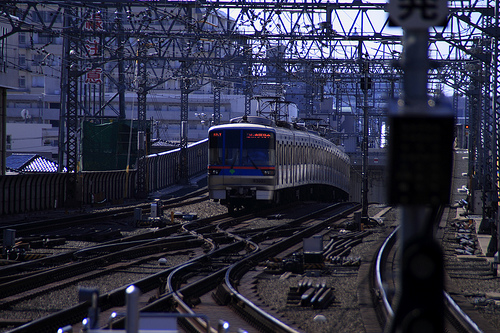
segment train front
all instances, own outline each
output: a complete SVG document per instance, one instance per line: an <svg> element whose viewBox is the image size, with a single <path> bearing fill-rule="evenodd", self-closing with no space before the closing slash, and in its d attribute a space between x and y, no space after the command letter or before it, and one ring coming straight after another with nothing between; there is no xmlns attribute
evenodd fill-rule
<svg viewBox="0 0 500 333"><path fill-rule="evenodd" d="M269 202L273 200L276 168L275 135L274 129L269 127L249 124L230 124L212 127L209 132L208 184L210 199L219 200L221 204L228 206L229 210L240 207L247 207L257 202Z"/></svg>

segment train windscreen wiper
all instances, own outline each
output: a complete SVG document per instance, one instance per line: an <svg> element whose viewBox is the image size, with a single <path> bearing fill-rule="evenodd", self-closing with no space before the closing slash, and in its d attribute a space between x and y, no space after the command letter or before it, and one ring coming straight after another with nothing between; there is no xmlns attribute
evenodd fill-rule
<svg viewBox="0 0 500 333"><path fill-rule="evenodd" d="M251 157L249 156L251 155L247 155L248 160L249 160L256 169L258 169L258 168Z"/></svg>

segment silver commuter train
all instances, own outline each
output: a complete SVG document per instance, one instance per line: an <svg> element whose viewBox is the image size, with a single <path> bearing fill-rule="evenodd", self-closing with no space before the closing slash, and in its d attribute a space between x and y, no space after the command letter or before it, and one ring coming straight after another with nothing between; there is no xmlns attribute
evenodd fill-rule
<svg viewBox="0 0 500 333"><path fill-rule="evenodd" d="M210 198L227 206L230 211L237 207L250 206L256 203L278 203L290 200L320 199L330 201L343 201L348 199L350 167L349 157L330 141L295 125L283 124L278 125L272 120L266 118L249 116L232 119L230 123L211 127L209 131L208 185Z"/></svg>

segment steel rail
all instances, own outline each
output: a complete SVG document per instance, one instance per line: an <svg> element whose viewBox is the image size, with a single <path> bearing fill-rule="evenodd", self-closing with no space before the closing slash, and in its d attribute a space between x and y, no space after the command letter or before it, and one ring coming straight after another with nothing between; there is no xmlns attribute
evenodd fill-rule
<svg viewBox="0 0 500 333"><path fill-rule="evenodd" d="M46 232L48 228L55 226L59 228L70 226L92 223L111 216L122 216L124 217L133 215L136 208L140 208L147 212L150 210L152 201L145 203L138 203L110 210L96 211L90 213L67 216L59 218L50 219L2 225L2 229L15 229L17 236L29 235L36 232ZM207 197L199 198L192 200L188 200L209 192L207 187L202 188L182 196L161 201L163 210L165 210L177 207L185 201L189 202L185 204L189 204L210 199Z"/></svg>
<svg viewBox="0 0 500 333"><path fill-rule="evenodd" d="M387 314L388 320L392 319L394 316L394 311L388 299L386 290L383 284L382 277L382 273L384 262L393 245L395 244L397 238L396 236L399 229L399 225L386 239L380 248L376 258L375 269L375 277L377 290L380 296L382 303ZM446 291L443 290L444 300L446 310L452 315L467 332L482 333L483 331L478 326L459 306Z"/></svg>
<svg viewBox="0 0 500 333"><path fill-rule="evenodd" d="M446 308L455 319L459 320L460 324L465 328L467 332L481 333L483 332L478 326L459 306L452 298L447 292L443 291Z"/></svg>
<svg viewBox="0 0 500 333"><path fill-rule="evenodd" d="M208 322L194 316L195 312L183 301L187 290L195 288L198 293L201 292L199 287L187 286L176 291L174 278L176 274L193 266L199 264L200 260L193 260L182 265L172 271L167 278L166 289L170 291L177 304L177 311L180 313L191 314L193 317L182 319L196 331L216 332L216 330L212 328ZM217 228L238 241L238 242L215 251L215 244L213 245L213 249L210 254L206 255L211 257L220 252L224 253L229 249L235 247L241 247L239 244L245 243L251 246L253 252L259 251L259 248L257 244L249 240L244 239L241 237L220 229L220 222L217 226ZM195 283L195 285L202 285L204 289L214 284L210 281L219 281L219 277L227 272L229 265L228 266L219 270ZM204 236L191 231L191 233L196 234L199 238ZM246 215L247 218L253 214ZM245 217L240 217L240 219L245 219ZM207 241L212 242L209 238Z"/></svg>
<svg viewBox="0 0 500 333"><path fill-rule="evenodd" d="M178 239L165 239L160 243L156 240L143 245L139 247L125 249L90 259L76 262L23 277L4 283L0 284L0 308L4 308L37 294L43 293L38 289L48 285L57 284L57 288L73 283L75 278L81 275L92 276L102 275L107 271L102 268L118 263L123 260L131 260L138 257L149 256L162 252L190 248L203 244L202 240L195 239L179 241ZM50 289L56 288L53 285Z"/></svg>
<svg viewBox="0 0 500 333"><path fill-rule="evenodd" d="M89 303L85 302L55 313L48 316L37 319L16 328L8 332L15 333L29 333L35 331L39 333L51 333L57 331L58 327L62 327L70 323L76 323L80 321L87 315L88 311ZM169 268L133 283L138 288L143 292L149 291L155 288L165 288L164 283L161 282L169 279L173 271L181 267L178 266ZM128 286L123 286L108 293L99 296L99 307L103 310L115 307L121 307L125 301L125 291ZM160 299L151 303L144 308L144 310L153 309L149 312L156 312L167 311L170 307L168 300L172 298L173 293L167 293ZM212 254L216 250L212 249L209 253L197 258L192 259L180 266L184 267L188 264L192 264L201 260ZM118 327L122 324L123 319L118 319L114 324ZM222 279L224 273L218 272ZM226 251L226 247L217 251ZM182 295L184 287L179 290ZM211 220L214 218L209 218L206 220Z"/></svg>
<svg viewBox="0 0 500 333"><path fill-rule="evenodd" d="M326 225L341 218L346 216L359 208L359 204L347 203L334 205L340 208L342 206L346 207L343 211L313 226L307 228L283 240L264 250L258 252L231 266L227 271L225 276L224 283L227 286L229 295L229 302L237 311L241 311L258 321L261 329L267 332L300 333L299 332L264 311L257 306L238 292L234 284L248 267L250 262L259 262L262 258L279 253L285 248L296 244L304 238L313 234Z"/></svg>
<svg viewBox="0 0 500 333"><path fill-rule="evenodd" d="M81 303L69 309L64 310L49 316L38 319L14 329L10 332L31 332L35 331L43 333L54 332L57 328L65 325L69 322L76 323L84 317L89 305L88 303ZM197 283L191 284L181 287L178 291L181 297L195 296L209 288L216 288L215 282L223 280L229 266L218 270L205 278L201 279ZM173 272L181 267L170 268L134 283L135 286L144 292L157 288L166 288L165 283L160 282L169 279ZM99 297L99 306L103 309L109 309L113 307L122 306L125 298L125 293L126 285L112 292ZM173 292L167 292L157 300L144 307L141 311L150 312L168 312L172 311L172 301L175 300ZM226 253L235 246L241 249L245 247L244 241L239 241L230 245L210 251L210 255L221 253ZM187 264L202 260L208 256L204 255L200 257L190 260L183 265L185 269ZM124 319L120 319L113 323L113 326L119 328ZM256 258L255 253L248 257ZM256 243L251 246L257 250ZM258 251L265 252L264 256L268 255L268 251ZM307 229L314 231L314 226ZM279 252L277 245L274 249ZM289 238L300 237L294 236ZM159 282L162 286L158 286Z"/></svg>
<svg viewBox="0 0 500 333"><path fill-rule="evenodd" d="M387 297L387 293L383 285L382 276L382 266L391 248L395 243L397 233L399 229L399 225L386 239L379 250L376 260L375 267L375 276L377 289L380 295L383 304L389 319L394 317L394 312Z"/></svg>

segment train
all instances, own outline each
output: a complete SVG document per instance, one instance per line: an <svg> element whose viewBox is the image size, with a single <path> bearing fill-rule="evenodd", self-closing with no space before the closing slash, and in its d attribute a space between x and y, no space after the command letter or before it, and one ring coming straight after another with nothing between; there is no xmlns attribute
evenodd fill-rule
<svg viewBox="0 0 500 333"><path fill-rule="evenodd" d="M274 120L258 116L245 116L232 119L226 124L212 126L208 132L208 186L210 198L228 207L229 212L244 207L250 207L260 203L267 204L277 204L298 200L346 201L349 197L350 158L340 148L330 141L297 124Z"/></svg>

